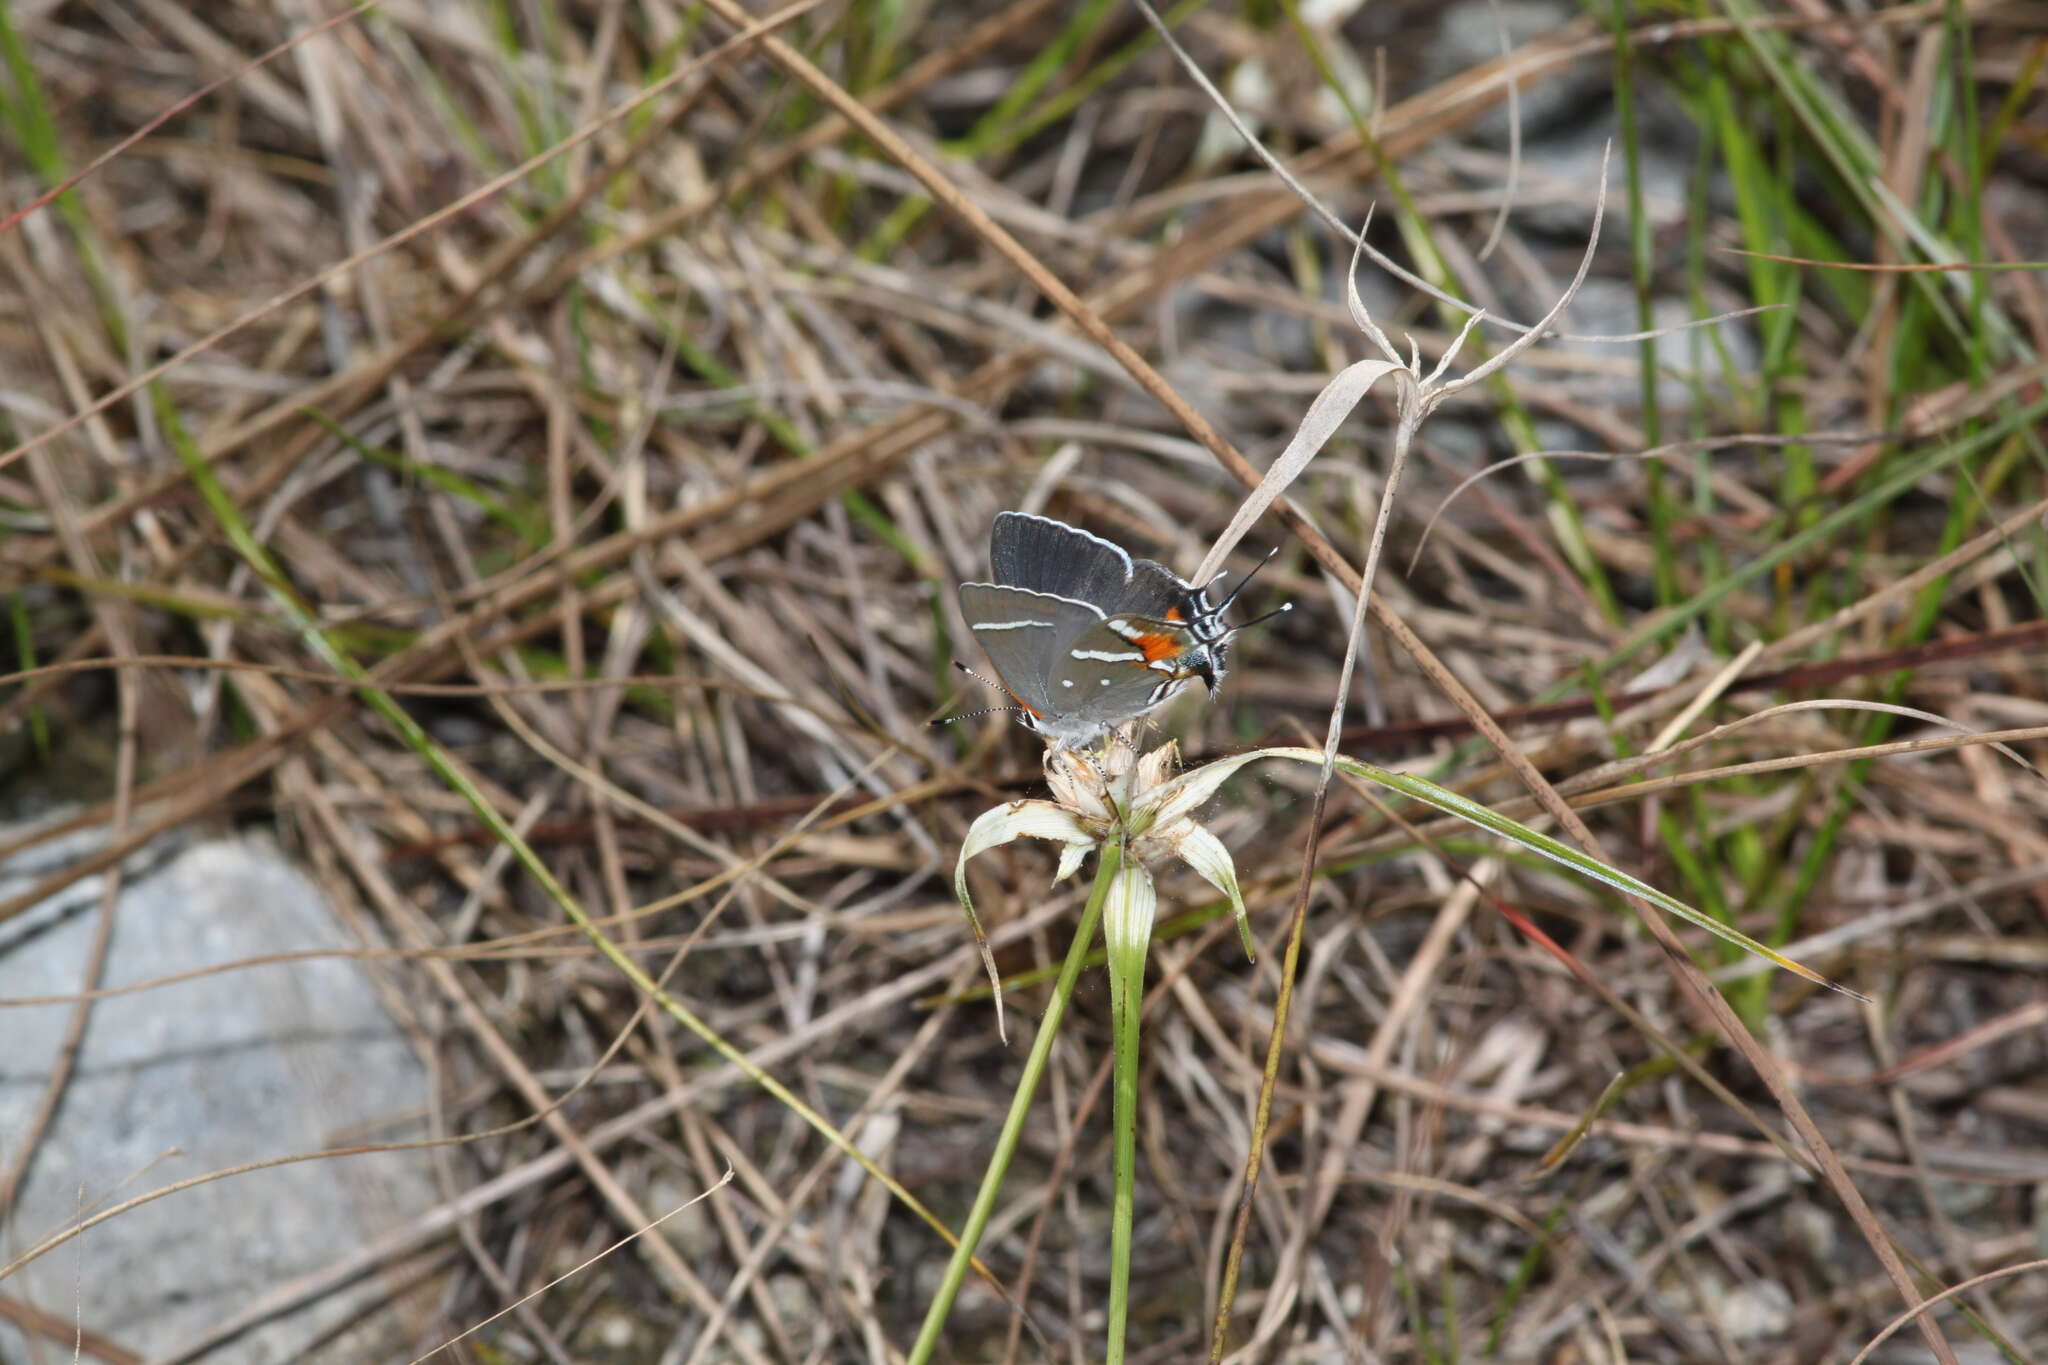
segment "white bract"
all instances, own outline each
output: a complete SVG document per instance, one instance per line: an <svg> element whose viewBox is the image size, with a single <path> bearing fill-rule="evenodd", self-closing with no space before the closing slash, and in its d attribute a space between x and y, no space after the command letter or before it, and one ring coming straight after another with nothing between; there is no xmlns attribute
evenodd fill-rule
<svg viewBox="0 0 2048 1365"><path fill-rule="evenodd" d="M971 825L956 864L956 892L978 942L995 996L1000 1031L1004 1030L1000 980L966 882L966 863L978 853L1023 837L1063 843L1055 884L1075 872L1090 850L1119 843L1124 855L1104 906L1105 937L1112 960L1145 953L1157 904L1149 865L1167 858L1179 858L1229 899L1248 955L1254 953L1247 914L1230 854L1221 841L1194 821L1195 813L1241 763L1230 759L1174 776L1179 748L1172 741L1139 758L1126 728L1097 751L1087 754L1050 745L1045 752L1045 774L1054 798L1012 800L982 813Z"/></svg>

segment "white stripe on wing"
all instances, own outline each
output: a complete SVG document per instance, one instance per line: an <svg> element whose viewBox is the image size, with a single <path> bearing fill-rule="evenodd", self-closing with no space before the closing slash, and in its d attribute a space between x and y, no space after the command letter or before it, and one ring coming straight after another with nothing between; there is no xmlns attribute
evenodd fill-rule
<svg viewBox="0 0 2048 1365"><path fill-rule="evenodd" d="M965 583L962 588L984 588L1081 607L1099 619L1105 618L1106 614L1102 608L1084 600L1024 588L1009 584L983 583Z"/></svg>

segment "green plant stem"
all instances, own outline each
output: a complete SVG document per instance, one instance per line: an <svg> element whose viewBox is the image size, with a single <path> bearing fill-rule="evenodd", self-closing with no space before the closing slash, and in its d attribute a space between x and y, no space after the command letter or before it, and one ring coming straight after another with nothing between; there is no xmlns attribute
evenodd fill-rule
<svg viewBox="0 0 2048 1365"><path fill-rule="evenodd" d="M986 1229L1064 1015L1093 940L1107 895L1121 864L1121 847L1108 843L1099 850L1095 880L1015 1092L1005 1122L947 1269L907 1360L907 1365L925 1365L931 1358L982 1233Z"/></svg>
<svg viewBox="0 0 2048 1365"><path fill-rule="evenodd" d="M1111 954L1109 978L1114 1026L1113 1116L1114 1137L1111 1271L1105 1365L1121 1365L1124 1359L1132 1252L1140 1030L1144 991L1144 972L1150 943Z"/></svg>

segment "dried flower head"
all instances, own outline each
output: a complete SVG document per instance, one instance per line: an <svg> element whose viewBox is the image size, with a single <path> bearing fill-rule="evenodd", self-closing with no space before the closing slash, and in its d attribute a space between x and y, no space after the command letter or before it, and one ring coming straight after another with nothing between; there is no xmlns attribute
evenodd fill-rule
<svg viewBox="0 0 2048 1365"><path fill-rule="evenodd" d="M1004 1030L1000 980L966 883L966 863L979 852L1028 836L1064 844L1054 882L1074 874L1090 851L1115 841L1125 851L1104 909L1105 936L1112 961L1143 955L1149 943L1156 901L1150 865L1170 857L1183 861L1230 900L1247 953L1255 955L1245 907L1230 854L1219 839L1196 822L1195 814L1239 763L1212 764L1177 774L1179 747L1171 741L1139 757L1127 725L1099 749L1088 753L1049 745L1043 764L1053 799L1020 799L991 808L974 821L963 843L956 868L956 891L980 946L997 1004L999 1031Z"/></svg>

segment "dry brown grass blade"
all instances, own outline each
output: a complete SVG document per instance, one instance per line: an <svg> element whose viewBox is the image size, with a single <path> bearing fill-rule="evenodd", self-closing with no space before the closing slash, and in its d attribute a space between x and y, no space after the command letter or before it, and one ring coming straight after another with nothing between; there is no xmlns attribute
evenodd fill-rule
<svg viewBox="0 0 2048 1365"><path fill-rule="evenodd" d="M436 629L409 650L372 671L378 684L436 677L455 660L452 640L475 635L484 624L550 595L569 577L601 571L622 561L639 546L705 526L717 526L693 547L699 558L711 562L785 529L837 493L871 480L958 421L955 411L941 407L914 410L822 449L814 459L768 473L724 496L664 516L558 559L551 572L523 576ZM1082 306L1090 316L1113 317L1137 306L1171 283L1301 211L1293 196L1277 190L1244 208L1215 214L1175 248L1114 279ZM330 723L353 702L338 698L310 707L243 751L209 759L208 769L221 775L202 791L191 790L190 775L161 787L188 793L148 828L38 885L33 894L39 899L114 863L165 830L177 827L226 793L260 776L284 755L283 740ZM1390 111L1380 146L1396 155L1485 110L1488 73L1482 68ZM991 399L1027 375L1035 357L1029 350L1012 352L984 365L958 387L964 395ZM1303 174L1320 174L1357 156L1356 147L1341 138L1303 161ZM1258 476L1241 455L1218 435L1212 453L1249 488ZM347 375L351 392L373 389L389 371L383 360ZM494 652L541 628L533 624L480 641L480 652ZM211 449L216 457L265 429L248 425ZM1309 527L1283 499L1275 513L1298 534ZM36 902L26 893L0 905L0 922ZM628 589L623 584L597 595L598 605L623 598ZM26 694L0 709L0 722L33 699ZM410 352L408 342L393 344L390 366ZM91 641L83 636L72 647L84 649ZM1343 562L1323 541L1331 561Z"/></svg>
<svg viewBox="0 0 2048 1365"><path fill-rule="evenodd" d="M483 1040L516 1088L523 1092L536 1112L488 1132L405 1143L355 1145L248 1163L178 1181L113 1206L57 1232L0 1267L0 1281L81 1234L132 1209L213 1181L303 1162L378 1152L432 1149L498 1138L539 1123L548 1125L569 1155L632 1227L642 1229L653 1224L639 1216L638 1205L609 1169L596 1161L596 1151L568 1121L562 1108L595 1077L612 1055L624 1045L647 1008L647 1000L583 1077L559 1096L550 1098L514 1050L505 1044L455 975L454 962L417 943L410 955L424 962L475 1036ZM334 841L362 887L396 921L418 936L421 927L375 866L364 861L344 838ZM675 1285L709 1314L719 1312L709 1292L667 1243L658 1239L647 1247L656 1265L675 1278ZM303 795L332 836L343 832L331 803L315 791ZM686 943L662 977L679 965L688 947ZM226 1338L219 1328L207 1338L208 1345ZM742 1342L741 1356L752 1359L759 1355ZM238 1318L236 1330L257 1318ZM672 1092L679 1103L687 1099L687 1092Z"/></svg>
<svg viewBox="0 0 2048 1365"><path fill-rule="evenodd" d="M599 1189L608 1194L632 1226L647 1226L631 1196L606 1168L601 1166L562 1113L563 1107L584 1088L629 1036L639 1017L628 1023L585 1076L558 1096L550 1097L474 1003L454 972L454 965L421 943L414 948L469 1025L472 1035L493 1043L495 1058L531 1103L535 1113L487 1132L407 1143L361 1144L243 1164L179 1181L123 1202L57 1232L0 1267L0 1280L82 1233L133 1208L214 1181L303 1162L379 1152L434 1149L501 1137L538 1123L549 1125ZM358 881L400 923L418 927L401 900L344 837L335 841L354 866ZM665 1241L654 1253L654 1261L708 1309L712 1302L708 1292ZM331 803L319 792L304 793L315 815L328 822L331 833L340 831Z"/></svg>
<svg viewBox="0 0 2048 1365"><path fill-rule="evenodd" d="M541 1123L445 1152L445 1178L362 1242L254 1278L217 1322L152 1350L218 1354L225 1340L345 1312L419 1317L401 1359L510 1305L630 1228L588 1171L606 1169L643 1213L670 1208L731 1165L717 1206L657 1232L701 1279L694 1296L651 1246L522 1303L486 1329L494 1349L579 1360L630 1327L636 1353L885 1356L940 1239L908 1236L880 1186L693 1046L621 979L671 970L662 990L826 1114L881 1170L945 1208L983 1153L1013 1059L997 1052L983 1010L932 1010L974 972L943 873L967 815L1036 781L1006 725L926 734L939 661L967 646L950 583L978 575L988 516L1021 503L1183 568L1232 515L1232 460L1179 429L1082 323L1046 304L1012 254L758 46L440 230L363 262L165 377L163 398L294 591L479 788L635 971L573 933L223 554L195 496L210 481L135 399L0 473L0 765L79 769L70 813L0 833L0 914L53 892L82 948L92 915L81 877L270 829L369 947L111 968L7 987L58 1035L79 1006L204 976L206 999L277 984L247 968L347 958L380 992L443 1082L431 1102L271 1151L469 1132L531 1112L522 1085L437 984L444 964L550 1097L590 1077L566 1115L580 1151ZM1482 484L1429 545L1428 572L1378 585L1366 609L1402 618L1599 833L1656 885L1722 889L1729 922L1764 939L1776 926L1781 873L1815 860L1790 934L1891 1007L1881 1021L1791 984L1771 991L1768 1034L1824 1132L1854 1131L1841 1163L1911 1253L1939 1249L1921 1294L2030 1254L2013 1213L2047 1170L2022 1139L2045 1120L2021 1076L2034 1041L2048 794L1981 740L1773 704L1820 692L1951 718L1997 743L2048 725L2036 700L2038 475L2016 446L1924 477L1893 509L1727 594L1636 680L1602 677L1610 722L1588 704L1535 705L1628 626L1711 586L1785 518L1847 506L1899 443L1803 439L1662 484L1668 559L1651 543L1658 475L1551 464L1590 560L1562 555L1522 479ZM1516 1350L1589 1359L1733 1358L1832 1332L1818 1354L1847 1356L1894 1313L1898 1291L1672 991L1637 928L1595 894L1514 857L1471 914L1460 869L1491 850L1369 800L1343 802L1317 843L1264 1162L1234 1322L1278 1356L1326 1343L1365 1360ZM477 4L383 6L190 111L76 186L123 294L133 344L112 347L55 213L4 236L31 311L0 309L11 441L89 406L143 368L600 119L611 104L718 45L726 30L668 7L499 5L506 31L466 27ZM862 8L813 11L792 46L958 191L1263 470L1318 375L1343 365L1337 262L1299 204L1220 134L1132 11L1052 0L910 11L870 35ZM1461 288L1493 315L1533 319L1570 273L1588 120L1618 38L1646 95L1760 32L1878 96L1880 161L1895 193L1961 184L1925 112L1944 86L2013 93L1985 129L1986 185L2032 194L2009 161L2043 66L2008 50L2014 12L1978 4L1885 11L1860 39L1820 9L1596 33L1588 19L1520 50L1504 65L1465 16L1400 7L1266 30L1211 5L1179 28L1295 175L1354 220L1375 156L1312 86L1303 41L1363 97ZM1812 275L1795 312L1664 345L1654 386L1632 356L1527 355L1501 397L1575 434L1532 443L1637 451L1660 437L1773 428L1769 394L1819 428L1954 433L2039 384L2042 364L1998 362L1981 386L1874 365L1911 326L1926 275ZM1135 1346L1154 1359L1194 1355L1230 1236L1287 922L1263 915L1251 972L1204 919L1208 892L1165 875L1140 1105ZM1089 1084L1104 1028L1084 986L988 1250L1028 1320L972 1287L952 1324L955 1354L1062 1350L1101 1294ZM293 36L259 0L200 10L140 1L13 18L82 163L166 102ZM1191 754L1282 733L1325 703L1340 653L1325 603L1344 597L1321 557L1369 516L1372 414L1337 432L1280 523L1319 525L1263 584L1306 608L1245 639L1215 702L1161 722ZM1545 829L1555 821L1386 630L1345 745L1400 743L1408 769ZM1210 813L1248 892L1271 907L1301 875L1310 782L1300 772L1243 783ZM993 948L1028 977L1064 906L1031 851L994 873ZM1746 303L1797 267L1707 253L1692 311L1676 271L1652 270L1656 319ZM1494 395L1475 393L1424 434L1427 501L1495 453ZM173 749L147 723L123 832L114 727L120 687L190 696L197 717ZM1513 86L1528 116L1520 202L1485 268L1473 259L1502 217L1498 131L1470 127ZM1694 1066L1634 1087L1540 1183L1516 1180L1612 1077L1661 1075L1653 1058L1689 1047ZM1585 332L1626 332L1627 262L1606 249L1592 267ZM1970 1292L1972 1322L2022 1338L2036 1285L2023 1277ZM46 1257L24 1284L219 1192L156 1203ZM103 1006L24 1205L48 1223L52 1145L92 1084ZM1658 247L1673 245L1676 181L1652 174L1641 205ZM1980 202L1984 247L1960 255L2014 259L2008 198ZM1981 284L2000 313L2034 320L2028 276ZM1775 388L1752 395L1741 367L1777 335ZM1813 493L1787 500L1772 471L1810 455ZM70 494L59 518L30 467L47 458ZM37 940L45 920L0 924L0 955ZM1366 93L1366 33L1397 36ZM1777 1331L1775 1290L1797 1293L1797 1330ZM1844 315L1839 290L1870 291L1867 321ZM1960 24L1974 63L1940 60Z"/></svg>
<svg viewBox="0 0 2048 1365"><path fill-rule="evenodd" d="M731 1183L734 1174L729 1166L724 1175L715 1183L691 1199L641 1226L530 1292L498 1312L481 1320L412 1360L408 1365L417 1365L446 1350L497 1320L585 1270L613 1252L635 1241L701 1201L709 1198Z"/></svg>
<svg viewBox="0 0 2048 1365"><path fill-rule="evenodd" d="M1763 1048L1687 954L1672 928L1631 897L1631 907L1657 940L1683 994L1716 1034L1742 1055L1765 1084L1819 1164L1823 1174L1904 1300L1915 1301L1916 1289L1892 1242L1806 1109L1782 1067ZM1541 806L1586 853L1604 862L1613 861L1592 831L1463 684L1441 664L1415 633L1373 593L1369 603L1377 620L1465 716ZM1210 1351L1211 1361L1220 1359L1227 1334L1230 1293L1235 1284L1236 1250L1249 1223L1259 1160L1257 1145L1250 1156L1231 1262L1226 1269L1226 1289ZM1942 1365L1954 1365L1953 1350L1932 1318L1921 1318L1922 1333ZM1282 974L1281 1006L1286 1002L1298 961L1299 931L1292 935ZM1354 594L1366 594L1363 579L1343 566L1333 550L1324 566L1342 579ZM1304 861L1297 897L1297 930L1305 909L1314 851ZM1268 1073L1275 1072L1282 1039L1277 1027L1269 1046ZM1262 1087L1257 1127L1263 1130L1269 1117L1270 1091ZM1260 482L1226 460L1224 465L1251 491ZM1285 1019L1284 1008L1276 1006L1276 1017Z"/></svg>
<svg viewBox="0 0 2048 1365"><path fill-rule="evenodd" d="M578 1153L560 1145L469 1190L453 1202L345 1254L324 1269L274 1290L201 1338L185 1344L176 1358L188 1359L297 1304L333 1291L378 1265L411 1252L448 1233L456 1221L574 1169ZM977 970L970 954L959 953L918 968L882 992L821 1016L808 1028L779 1038L754 1052L754 1060L765 1067L786 1060L866 1015L906 1000L948 978ZM597 1126L586 1135L590 1151L603 1152L739 1079L736 1069L727 1067L695 1078L688 1087L659 1096ZM156 1199L197 1182L186 1182L151 1194ZM519 1126L531 1126L536 1118L528 1117Z"/></svg>
<svg viewBox="0 0 2048 1365"><path fill-rule="evenodd" d="M1731 247L1716 248L1727 254L1817 268L1892 274L1957 272L2048 271L2048 262L2030 261L2008 262L1966 262L1944 263L1929 262L1897 263L1832 261L1753 251Z"/></svg>
<svg viewBox="0 0 2048 1365"><path fill-rule="evenodd" d="M860 485L948 428L958 416L944 407L912 411L821 452L811 464L771 475L701 509L688 509L653 522L631 538L608 544L562 568L563 575L610 566L636 545L709 523L730 522L735 510L754 512L753 519L699 547L700 556L712 561L784 528L837 492ZM1174 249L1114 279L1080 307L1106 333L1105 319L1123 314L1229 251L1299 214L1301 205L1285 192L1267 191L1254 204L1212 214ZM212 461L266 436L310 406L342 414L381 384L406 358L445 333L451 319L441 317L352 368L273 408L206 447ZM1397 155L1476 117L1490 107L1490 68L1480 68L1388 111L1379 146ZM958 393L992 400L1027 374L1033 355L1015 351L984 366L960 384ZM757 184L851 126L879 125L871 116L856 120L841 109L843 123L797 140L748 177ZM126 515L183 480L174 474L87 517L89 531ZM1319 175L1360 157L1355 143L1341 137L1303 160L1301 174ZM507 276L513 264L545 238L530 232L482 268L479 287ZM947 68L926 62L882 94L901 98ZM551 588L556 579L528 579L531 590L503 601L499 610L508 610ZM250 491L273 487L289 466L290 455L271 463ZM645 236L630 243L608 243L599 257L579 258L579 269L645 243ZM564 268L518 297L539 296L575 277ZM718 201L705 195L674 211L691 217ZM475 293L460 302L453 318L473 313L484 301ZM1243 464L1242 457L1216 437L1218 458ZM1007 27L992 23L974 37L995 42ZM222 335L255 319L253 313L237 320ZM662 221L669 231L685 220L672 216ZM1064 291L1064 287L1040 266L1037 273ZM122 396L119 392L99 400L95 410Z"/></svg>
<svg viewBox="0 0 2048 1365"><path fill-rule="evenodd" d="M1910 1304L1917 1301L1917 1290L1890 1237L1808 1111L1790 1077L1749 1030L1690 957L1668 922L1631 898L1631 907L1663 948L1665 962L1686 999L1720 1038L1742 1055L1770 1091L1901 1296ZM1586 853L1603 861L1613 861L1591 829L1459 682L1431 658L1423 665L1550 815ZM1931 1350L1944 1365L1954 1365L1954 1351L1931 1316L1920 1317L1921 1328ZM1381 622L1398 637L1407 628L1397 618ZM1424 650L1418 638L1411 653Z"/></svg>
<svg viewBox="0 0 2048 1365"><path fill-rule="evenodd" d="M1715 1030L1742 1053L1764 1079L1808 1145L1816 1150L1824 1172L1904 1296L1911 1300L1912 1286L1889 1241L1778 1068L1687 957L1669 925L1660 922L1651 929L1665 950L1684 992L1704 1010ZM1341 574L1364 611L1369 602L1385 627L1466 715L1538 801L1590 855L1608 861L1592 833L1465 688L1369 590L1365 575ZM1265 1068L1266 1081L1260 1088L1254 1131L1210 1351L1210 1360L1220 1360L1227 1340L1230 1310L1263 1152L1263 1134L1269 1121L1272 1091L1299 954L1317 840L1311 835L1310 851L1304 858ZM1368 571L1381 541L1393 475L1381 494L1381 516L1368 557ZM1937 1327L1930 1320L1923 1325L1930 1344L1945 1363L1953 1358ZM1396 448L1395 470L1406 450L1405 438L1420 415L1405 416ZM1310 830L1319 830L1328 773L1316 792ZM1225 459L1224 463L1252 492L1262 486ZM1512 347L1481 368L1495 368L1512 358ZM1339 716L1347 688L1339 682ZM1337 742L1337 724L1333 721L1329 743ZM1639 917L1648 909L1630 900ZM1582 281L1591 256L1579 268ZM1542 325L1522 341L1542 334Z"/></svg>
<svg viewBox="0 0 2048 1365"><path fill-rule="evenodd" d="M833 106L915 176L935 200L958 217L1016 267L1035 287L1110 355L1199 442L1252 488L1260 482L1243 456L1140 355L1111 330L1104 319L894 131L866 111L833 80L778 38L765 38L762 48L783 68ZM1248 1162L1234 1244L1212 1358L1219 1358L1245 1228L1249 1219L1264 1144L1255 1140ZM1300 947L1299 929L1313 867L1313 856L1305 860L1297 897L1296 932L1291 935L1281 974L1282 1020L1297 966ZM748 16L729 0L710 0L710 7L737 28ZM1263 1133L1270 1115L1270 1088L1262 1088L1256 1130ZM1277 1028L1270 1044L1267 1072L1273 1072L1283 1037ZM1315 800L1318 814L1327 791L1327 772ZM1504 363L1512 357L1512 347L1488 364ZM1363 583L1354 575L1349 586L1363 595ZM1507 742L1497 726L1487 738ZM1523 761L1528 776L1540 784L1543 780ZM1320 820L1311 815L1311 831L1320 827ZM1677 941L1666 928L1664 934L1673 947ZM1526 340L1542 334L1540 325Z"/></svg>
<svg viewBox="0 0 2048 1365"><path fill-rule="evenodd" d="M91 995L101 979L112 938L116 909L123 887L122 867L115 863L106 872L92 939L86 951L81 987L37 1106L0 1174L0 1228L7 1225L18 1194L29 1173L73 1075L93 1006ZM133 815L141 692L151 678L126 664L136 653L134 633L124 605L111 602L96 603L96 618L115 652L117 729L114 791L107 827L116 840L127 831ZM93 577L100 572L95 554L78 529L73 502L47 452L39 452L29 465L30 475L56 528L56 535L76 572ZM67 348L46 326L39 329L50 358L76 391L76 372ZM17 262L17 277L30 278Z"/></svg>
<svg viewBox="0 0 2048 1365"><path fill-rule="evenodd" d="M1862 1365L1883 1342L1934 1307L1960 1294L2010 1276L2048 1269L2048 1259L2036 1259L1999 1268L1956 1284L1916 1304L1891 1322L1880 1334L1870 1340L1847 1365Z"/></svg>
<svg viewBox="0 0 2048 1365"><path fill-rule="evenodd" d="M0 1317L11 1322L32 1341L39 1336L52 1342L72 1345L84 1357L114 1365L144 1365L146 1358L105 1335L76 1323L71 1319L47 1312L7 1295L0 1295Z"/></svg>
<svg viewBox="0 0 2048 1365"><path fill-rule="evenodd" d="M301 45L344 24L354 22L376 7L383 0L358 0L355 4L298 32L249 61L175 101L127 135L119 139L67 177L0 220L0 236L5 236L32 214L49 205L133 149L161 127L218 92L261 70Z"/></svg>
<svg viewBox="0 0 2048 1365"><path fill-rule="evenodd" d="M262 305L203 336L170 357L141 371L66 419L0 453L0 470L127 398L256 321L401 244L446 225L560 155L594 137L606 127L712 65L758 41L817 6L822 0L799 0L763 20L745 19L731 39L689 62L567 138L445 206L422 217L383 240L366 247L266 300Z"/></svg>
<svg viewBox="0 0 2048 1365"><path fill-rule="evenodd" d="M582 250L531 284L515 285L519 266L576 219L560 212L504 244L477 266L475 283L442 312L335 375L275 404L206 444L205 457L214 462L280 434L288 424L303 423L306 410L318 409L339 420L379 390L402 365L461 326L478 321L492 313L558 294L586 272L660 241L727 200L769 183L814 152L847 135L852 125L833 115L810 126L804 133L751 159L745 169L725 182L663 212L643 227ZM1055 0L1027 0L990 19L960 41L920 62L870 98L869 107L881 112L921 92L932 82L996 44L1036 17ZM173 470L85 515L85 527L91 534L159 500L187 481L182 470ZM567 202L584 205L613 177L657 145L666 118L635 140L629 150L587 176ZM251 491L273 488L296 457L272 456ZM242 315L219 334L225 336L255 321L259 313ZM395 237L362 254L371 257L398 243ZM299 285L297 293L317 286L318 278Z"/></svg>

